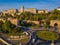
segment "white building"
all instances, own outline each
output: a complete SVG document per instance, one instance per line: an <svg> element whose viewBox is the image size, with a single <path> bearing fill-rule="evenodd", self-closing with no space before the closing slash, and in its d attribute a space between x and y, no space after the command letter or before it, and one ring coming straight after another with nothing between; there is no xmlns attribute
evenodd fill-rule
<svg viewBox="0 0 60 45"><path fill-rule="evenodd" d="M59 7L56 9L60 11L60 7Z"/></svg>

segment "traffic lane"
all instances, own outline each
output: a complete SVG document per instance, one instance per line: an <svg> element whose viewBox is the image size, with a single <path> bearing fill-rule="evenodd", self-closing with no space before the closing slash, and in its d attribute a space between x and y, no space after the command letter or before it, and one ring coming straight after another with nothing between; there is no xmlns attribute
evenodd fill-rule
<svg viewBox="0 0 60 45"><path fill-rule="evenodd" d="M1 41L0 40L0 45L7 45L5 44Z"/></svg>

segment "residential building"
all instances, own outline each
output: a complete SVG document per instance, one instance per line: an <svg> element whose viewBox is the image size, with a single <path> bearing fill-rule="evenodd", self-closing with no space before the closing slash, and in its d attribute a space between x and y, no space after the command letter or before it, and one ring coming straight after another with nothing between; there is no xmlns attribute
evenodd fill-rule
<svg viewBox="0 0 60 45"><path fill-rule="evenodd" d="M60 11L60 7L56 8L56 9Z"/></svg>
<svg viewBox="0 0 60 45"><path fill-rule="evenodd" d="M8 19L12 24L17 25L18 25L18 19L14 18L8 18Z"/></svg>

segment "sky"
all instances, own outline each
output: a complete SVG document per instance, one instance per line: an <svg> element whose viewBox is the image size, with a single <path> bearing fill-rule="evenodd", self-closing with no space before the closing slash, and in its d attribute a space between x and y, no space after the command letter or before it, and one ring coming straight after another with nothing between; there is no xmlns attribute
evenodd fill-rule
<svg viewBox="0 0 60 45"><path fill-rule="evenodd" d="M2 11L10 9L20 9L20 7L24 5L25 9L28 8L36 8L40 10L44 9L51 10L56 9L54 8L60 7L60 0L0 0L0 11Z"/></svg>

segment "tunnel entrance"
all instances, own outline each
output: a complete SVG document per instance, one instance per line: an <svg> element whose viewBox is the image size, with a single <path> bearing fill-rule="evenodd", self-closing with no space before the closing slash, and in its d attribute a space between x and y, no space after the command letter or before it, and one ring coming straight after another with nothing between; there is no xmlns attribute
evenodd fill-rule
<svg viewBox="0 0 60 45"><path fill-rule="evenodd" d="M57 22L56 24L55 22L54 26L58 26Z"/></svg>
<svg viewBox="0 0 60 45"><path fill-rule="evenodd" d="M55 28L58 28L58 24L56 22L54 25Z"/></svg>

